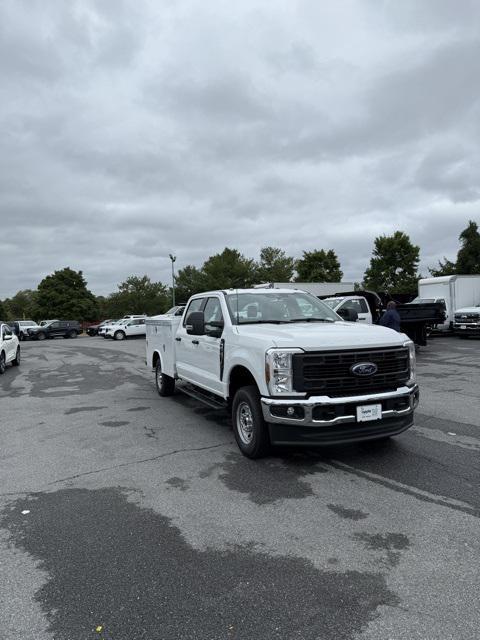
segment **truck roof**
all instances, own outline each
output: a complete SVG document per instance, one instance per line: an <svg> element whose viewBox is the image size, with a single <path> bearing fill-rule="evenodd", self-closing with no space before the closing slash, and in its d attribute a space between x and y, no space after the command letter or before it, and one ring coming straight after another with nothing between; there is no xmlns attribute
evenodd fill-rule
<svg viewBox="0 0 480 640"><path fill-rule="evenodd" d="M215 294L233 295L237 293L240 294L248 293L249 294L276 294L280 293L291 294L295 292L309 293L299 287L297 288L246 288L232 289L214 290L195 294L191 297L200 297L207 296Z"/></svg>

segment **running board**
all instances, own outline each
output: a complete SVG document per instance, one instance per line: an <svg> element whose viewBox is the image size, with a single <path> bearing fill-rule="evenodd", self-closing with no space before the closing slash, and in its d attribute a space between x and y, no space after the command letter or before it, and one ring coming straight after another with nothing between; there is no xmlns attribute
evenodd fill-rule
<svg viewBox="0 0 480 640"><path fill-rule="evenodd" d="M184 382L177 382L176 388L183 393L201 402L214 409L227 409L227 402L218 396L191 384Z"/></svg>

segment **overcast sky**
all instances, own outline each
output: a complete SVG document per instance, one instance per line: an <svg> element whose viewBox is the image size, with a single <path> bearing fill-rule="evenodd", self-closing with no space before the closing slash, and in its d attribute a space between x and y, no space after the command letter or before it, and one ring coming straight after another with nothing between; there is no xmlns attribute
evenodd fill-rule
<svg viewBox="0 0 480 640"><path fill-rule="evenodd" d="M257 257L260 247L273 244L298 257L304 249L333 248L339 256L346 281L360 280L369 260L375 236L403 229L421 247L422 273L444 255L454 259L458 246L457 236L471 218L480 222L480 3L476 0L331 0L153 1L133 0L0 0L0 299L24 288L34 288L45 275L66 266L81 269L95 294L108 294L131 273L170 282L170 251L178 256L176 265L197 264L227 246L236 247L249 257Z"/></svg>

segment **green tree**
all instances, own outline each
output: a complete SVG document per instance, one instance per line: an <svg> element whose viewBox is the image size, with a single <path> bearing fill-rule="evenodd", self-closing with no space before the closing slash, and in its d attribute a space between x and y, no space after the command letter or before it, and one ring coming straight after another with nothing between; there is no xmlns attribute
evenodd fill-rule
<svg viewBox="0 0 480 640"><path fill-rule="evenodd" d="M205 279L205 290L236 288L251 286L255 280L256 270L254 261L245 257L237 250L226 247L223 252L209 257L202 267L202 272Z"/></svg>
<svg viewBox="0 0 480 640"><path fill-rule="evenodd" d="M24 290L18 291L12 298L5 300L5 313L9 320L30 319L38 319L39 313L37 301L38 292L28 289Z"/></svg>
<svg viewBox="0 0 480 640"><path fill-rule="evenodd" d="M409 293L417 290L419 256L419 247L412 244L408 235L401 231L397 231L391 236L380 236L375 239L373 254L364 276L364 288L380 291L403 293Z"/></svg>
<svg viewBox="0 0 480 640"><path fill-rule="evenodd" d="M185 268L179 270L175 277L175 293L176 300L180 303L184 303L193 295L207 290L206 279L202 271L196 267L188 264Z"/></svg>
<svg viewBox="0 0 480 640"><path fill-rule="evenodd" d="M0 320L4 320L3 321L7 320L7 313L6 308L3 302L0 299Z"/></svg>
<svg viewBox="0 0 480 640"><path fill-rule="evenodd" d="M67 267L44 278L39 284L37 300L39 316L45 318L73 319L78 320L96 320L97 310L95 297L87 288L86 282L81 271L75 271Z"/></svg>
<svg viewBox="0 0 480 640"><path fill-rule="evenodd" d="M138 277L132 275L118 286L118 291L110 295L107 300L105 307L108 312L107 315L113 318L119 318L127 314L137 314L156 315L165 312L170 305L170 300L167 288L160 282L152 282L148 276Z"/></svg>
<svg viewBox="0 0 480 640"><path fill-rule="evenodd" d="M340 263L336 254L332 249L327 251L323 250L304 251L301 259L297 260L295 267L297 272L296 282L340 282L343 276Z"/></svg>
<svg viewBox="0 0 480 640"><path fill-rule="evenodd" d="M287 256L282 249L274 247L263 247L260 253L260 260L257 266L257 272L256 277L258 283L277 282L289 282L293 276L295 265L294 258Z"/></svg>
<svg viewBox="0 0 480 640"><path fill-rule="evenodd" d="M429 268L429 271L432 277L437 277L441 276L454 275L457 273L457 265L453 262L444 257L444 261L439 261L438 268Z"/></svg>
<svg viewBox="0 0 480 640"><path fill-rule="evenodd" d="M458 253L456 266L458 274L468 275L469 274L480 274L480 235L477 223L470 220L468 225L461 233L459 237L461 247Z"/></svg>

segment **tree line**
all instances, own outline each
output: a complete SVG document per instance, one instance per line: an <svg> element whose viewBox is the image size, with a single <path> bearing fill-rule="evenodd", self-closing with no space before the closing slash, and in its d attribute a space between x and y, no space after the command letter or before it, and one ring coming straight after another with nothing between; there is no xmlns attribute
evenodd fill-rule
<svg viewBox="0 0 480 640"><path fill-rule="evenodd" d="M118 290L107 296L95 296L88 288L82 272L67 267L45 277L35 290L21 290L13 297L0 302L0 318L8 320L27 318L35 320L53 318L74 319L89 321L106 318L118 318L129 313L142 313L153 315L165 312L171 304L171 288L160 282L154 282L146 275L141 277L133 275L118 285ZM236 249L227 247L222 252L209 257L201 267L188 265L178 271L175 278L176 300L183 303L194 293L215 289L241 288L264 282L341 282L343 275L340 263L335 251L322 249L304 251L299 259L287 255L280 247L262 247L258 261L248 258ZM375 239L372 255L362 283L356 283L355 287L391 293L415 293L419 277L420 248L412 243L408 235L400 230L389 236L383 235ZM429 269L431 276L480 273L480 235L477 223L472 220L459 236L460 246L455 262L446 258L435 267Z"/></svg>

